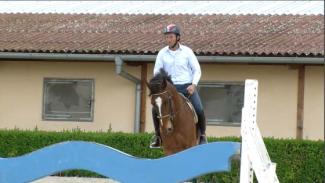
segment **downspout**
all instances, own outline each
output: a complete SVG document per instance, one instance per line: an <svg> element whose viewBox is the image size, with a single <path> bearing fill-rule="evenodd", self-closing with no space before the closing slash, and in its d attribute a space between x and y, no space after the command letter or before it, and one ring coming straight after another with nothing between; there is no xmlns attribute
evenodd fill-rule
<svg viewBox="0 0 325 183"><path fill-rule="evenodd" d="M139 133L140 131L140 115L141 97L141 80L126 72L123 68L123 61L121 57L120 56L116 56L115 59L116 73L122 77L136 84L135 93L136 98L135 99L135 110L134 129L134 133Z"/></svg>
<svg viewBox="0 0 325 183"><path fill-rule="evenodd" d="M297 104L297 119L296 138L298 139L303 139L304 123L304 108L305 84L305 66L303 65L299 65L298 68L298 85Z"/></svg>

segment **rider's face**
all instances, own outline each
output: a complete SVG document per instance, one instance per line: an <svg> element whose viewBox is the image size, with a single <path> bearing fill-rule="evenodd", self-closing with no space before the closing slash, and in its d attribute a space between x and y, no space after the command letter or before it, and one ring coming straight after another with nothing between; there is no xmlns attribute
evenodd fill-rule
<svg viewBox="0 0 325 183"><path fill-rule="evenodd" d="M177 37L176 36L175 34L171 33L165 35L166 42L168 45L168 46L172 47L176 42Z"/></svg>

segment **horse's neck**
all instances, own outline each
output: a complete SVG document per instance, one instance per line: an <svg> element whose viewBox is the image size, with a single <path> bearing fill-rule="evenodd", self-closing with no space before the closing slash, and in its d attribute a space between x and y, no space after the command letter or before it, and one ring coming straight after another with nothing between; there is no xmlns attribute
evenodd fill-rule
<svg viewBox="0 0 325 183"><path fill-rule="evenodd" d="M181 106L183 102L183 99L181 95L180 97L180 95L176 88L171 83L169 87L169 88L172 93L173 96L172 97L174 102L175 108L177 108Z"/></svg>

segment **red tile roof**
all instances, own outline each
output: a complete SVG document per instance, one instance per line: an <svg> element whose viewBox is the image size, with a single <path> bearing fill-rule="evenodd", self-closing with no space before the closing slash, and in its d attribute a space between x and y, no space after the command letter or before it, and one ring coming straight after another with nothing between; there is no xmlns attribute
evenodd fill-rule
<svg viewBox="0 0 325 183"><path fill-rule="evenodd" d="M136 15L118 14L106 15L84 14L0 14L0 51L11 52L45 52L90 53L116 53L139 54L155 54L165 45L162 33L163 26L172 23L180 25L182 29L182 43L191 47L196 54L201 55L251 55L274 56L324 56L324 15L146 15Z"/></svg>

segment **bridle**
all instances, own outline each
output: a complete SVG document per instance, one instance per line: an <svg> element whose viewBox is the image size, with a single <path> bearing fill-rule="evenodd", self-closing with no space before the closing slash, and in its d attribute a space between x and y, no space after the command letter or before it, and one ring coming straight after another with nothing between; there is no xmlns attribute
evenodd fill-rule
<svg viewBox="0 0 325 183"><path fill-rule="evenodd" d="M169 118L172 123L175 117L178 112L179 111L174 112L174 103L172 99L172 95L169 94L167 90L164 91L156 94L152 94L152 96L158 96L167 95L169 106L169 113L165 115L159 114L158 114L157 118L162 120L164 118L170 117Z"/></svg>

